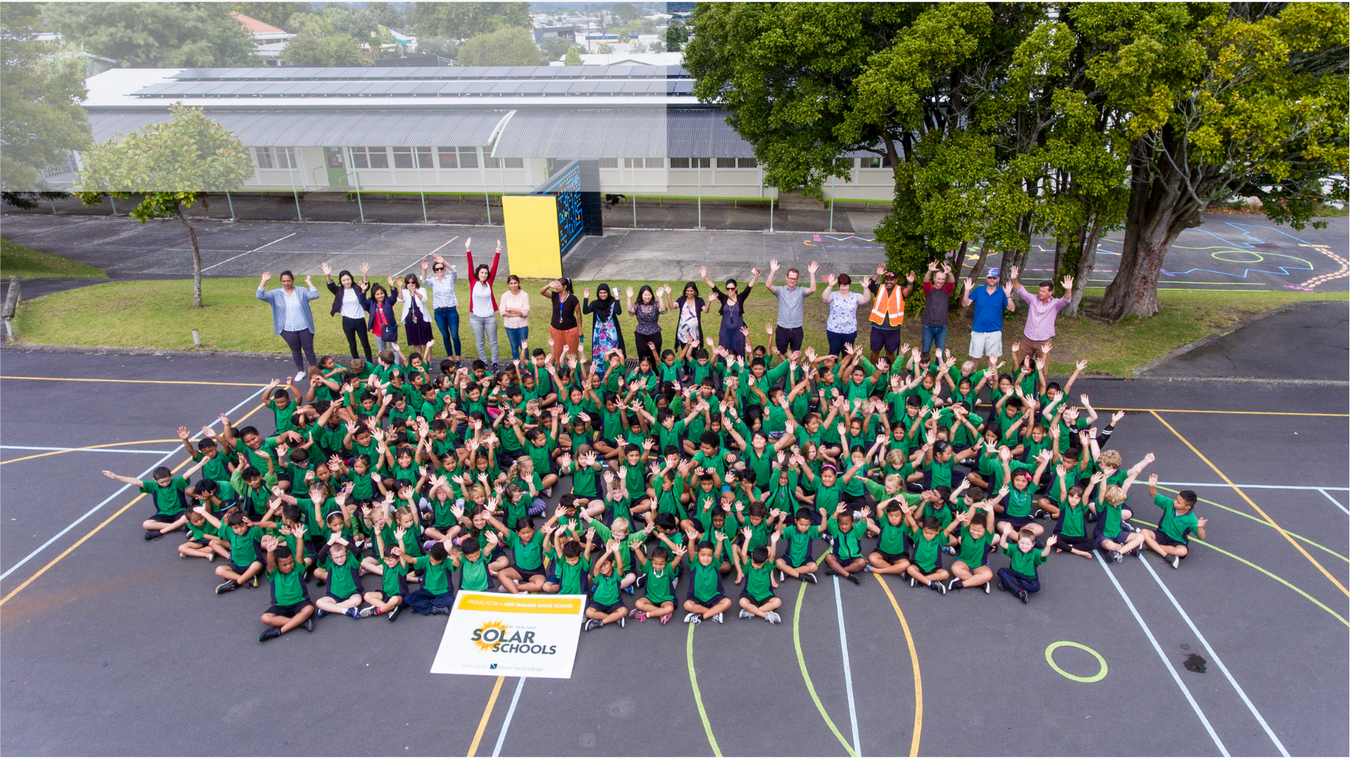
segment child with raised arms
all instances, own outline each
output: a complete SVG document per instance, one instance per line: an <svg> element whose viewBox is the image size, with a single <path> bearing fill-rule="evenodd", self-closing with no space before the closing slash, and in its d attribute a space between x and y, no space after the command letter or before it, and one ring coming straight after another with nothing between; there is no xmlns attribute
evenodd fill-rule
<svg viewBox="0 0 1350 759"><path fill-rule="evenodd" d="M1192 512L1199 496L1192 490L1181 490L1172 498L1159 494L1157 488L1158 474L1151 474L1149 480L1149 494L1155 504L1164 511L1157 530L1144 529L1140 532L1146 545L1175 569L1179 568L1180 562L1189 552L1189 534L1193 533L1202 540L1206 538L1205 529L1208 519L1196 517Z"/></svg>
<svg viewBox="0 0 1350 759"><path fill-rule="evenodd" d="M592 591L584 612L587 619L583 629L587 631L617 622L620 628L624 627L628 611L620 595L620 581L625 572L622 547L620 541L613 540L606 542L605 551L596 562L591 572Z"/></svg>
<svg viewBox="0 0 1350 759"><path fill-rule="evenodd" d="M988 564L988 553L999 544L999 539L994 532L994 519L993 502L1005 496L1001 491L993 500L983 501L984 491L976 490L969 495L970 505L946 529L947 535L959 527L960 546L957 556L953 562L951 572L955 576L948 585L948 590L983 586L986 594L990 593L990 584L995 574Z"/></svg>
<svg viewBox="0 0 1350 759"><path fill-rule="evenodd" d="M311 616L316 609L309 599L303 578L303 571L298 568L293 554L289 548L281 545L275 536L262 536L260 547L265 553L267 574L271 587L272 604L259 620L266 626L259 637L259 642L265 642L301 626L312 633L313 625Z"/></svg>
<svg viewBox="0 0 1350 759"><path fill-rule="evenodd" d="M833 549L824 556L828 573L841 576L857 585L868 562L861 553L860 540L866 532L866 522L855 522L851 508L846 503L838 503L833 514L828 514L824 508L819 509L823 521L818 529L821 536L829 536ZM870 514L870 509L864 506L861 510L861 518L866 521Z"/></svg>
<svg viewBox="0 0 1350 759"><path fill-rule="evenodd" d="M168 467L158 466L151 473L151 479L145 480L119 475L104 469L102 474L107 477L139 488L141 493L153 496L156 512L143 522L142 527L145 531L145 540L153 540L171 532L181 529L187 521L185 514L188 505L185 491L189 484L188 479L205 465L207 459L202 459L176 477Z"/></svg>
<svg viewBox="0 0 1350 759"><path fill-rule="evenodd" d="M349 542L338 532L331 532L327 541L320 549L316 557L315 576L327 581L328 592L315 601L317 618L328 614L342 614L355 619L361 617L360 608L363 590L359 575L359 561L349 554ZM364 616L371 615L368 610Z"/></svg>
<svg viewBox="0 0 1350 759"><path fill-rule="evenodd" d="M658 617L663 626L669 622L675 610L674 584L678 576L676 567L686 554L686 549L680 545L672 552L666 545L658 545L653 548L649 556L644 553L641 545L633 545L634 556L641 565L642 574L645 581L645 594L636 600L633 618L641 622L650 617Z"/></svg>
<svg viewBox="0 0 1350 759"><path fill-rule="evenodd" d="M707 540L699 541L699 534L692 529L687 531L689 553L694 559L690 563L691 574L686 597L683 607L687 613L685 623L698 624L706 620L716 620L719 624L724 622L723 613L732 605L731 600L724 595L721 576L718 570L721 563L720 547Z"/></svg>
<svg viewBox="0 0 1350 759"><path fill-rule="evenodd" d="M1018 533L1015 541L1004 540L1002 553L1010 558L1010 566L999 570L999 589L1011 593L1025 604L1029 602L1029 594L1039 592L1040 586L1036 568L1045 562L1058 537L1052 535L1046 540L1045 547L1039 551L1035 550L1035 533L1025 528Z"/></svg>
<svg viewBox="0 0 1350 759"><path fill-rule="evenodd" d="M947 544L948 536L942 532L939 520L932 516L924 516L921 521L916 521L913 513L905 513L905 520L909 530L909 536L914 545L913 558L906 571L910 578L911 587L921 584L937 592L945 594L947 589L943 582L951 576L941 563L941 547Z"/></svg>
<svg viewBox="0 0 1350 759"><path fill-rule="evenodd" d="M1096 548L1096 542L1088 533L1086 527L1086 519L1092 491L1104 478L1101 473L1093 473L1086 489L1074 484L1065 490L1066 470L1062 462L1057 468L1056 475L1060 492L1065 493L1054 534L1058 539L1057 553L1067 550L1075 555L1091 559L1091 551Z"/></svg>
<svg viewBox="0 0 1350 759"><path fill-rule="evenodd" d="M811 557L812 531L812 512L806 508L800 508L793 514L791 524L788 523L786 514L782 514L778 530L781 541L785 547L781 557L776 557L775 565L779 572L779 580L783 581L788 576L814 584L818 581L813 573L818 569L818 565Z"/></svg>
<svg viewBox="0 0 1350 759"><path fill-rule="evenodd" d="M738 616L742 619L761 618L771 624L781 623L781 617L776 611L782 604L781 600L774 595L775 582L772 576L774 566L769 562L776 549L778 534L773 534L768 545L751 547L753 528L747 527L742 530L742 541L740 550L748 556L748 566L746 570L746 581L739 600L740 612Z"/></svg>

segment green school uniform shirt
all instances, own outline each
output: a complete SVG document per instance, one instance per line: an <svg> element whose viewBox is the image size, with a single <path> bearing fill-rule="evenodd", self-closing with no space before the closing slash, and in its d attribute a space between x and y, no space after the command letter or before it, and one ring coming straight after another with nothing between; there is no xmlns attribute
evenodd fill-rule
<svg viewBox="0 0 1350 759"><path fill-rule="evenodd" d="M305 599L305 588L303 582L303 573L298 564L288 574L276 569L266 574L272 585L272 593L276 606L289 606L297 604Z"/></svg>
<svg viewBox="0 0 1350 759"><path fill-rule="evenodd" d="M156 505L157 513L176 517L186 509L186 502L184 492L188 484L187 480L179 475L173 478L168 486L162 487L154 480L145 480L141 482L140 493L153 495Z"/></svg>
<svg viewBox="0 0 1350 759"><path fill-rule="evenodd" d="M967 525L963 525L960 529L960 549L957 559L973 570L983 565L987 553L987 549L993 538L992 534L987 530L977 539L972 536Z"/></svg>
<svg viewBox="0 0 1350 759"><path fill-rule="evenodd" d="M222 529L230 543L231 549L231 561L235 566L247 567L254 562L259 560L260 544L264 533L262 529L256 526L252 526L242 535L236 533L232 527L224 526Z"/></svg>
<svg viewBox="0 0 1350 759"><path fill-rule="evenodd" d="M765 601L774 595L771 580L771 574L773 570L773 564L766 561L763 566L756 568L752 563L746 571L746 592L753 599Z"/></svg>
<svg viewBox="0 0 1350 759"><path fill-rule="evenodd" d="M592 598L598 604L609 606L618 603L620 578L612 568L609 574L597 574L593 579L593 591Z"/></svg>
<svg viewBox="0 0 1350 759"><path fill-rule="evenodd" d="M1175 511L1174 499L1160 493L1154 497L1154 503L1162 509L1164 514L1159 526L1163 533L1173 540L1184 544L1188 543L1188 534L1199 530L1198 517L1191 511L1184 515L1178 515Z"/></svg>
<svg viewBox="0 0 1350 759"><path fill-rule="evenodd" d="M1084 521L1087 510L1086 503L1080 500L1078 506L1072 506L1066 502L1062 504L1062 517L1060 533L1067 537L1081 538L1085 536L1085 526Z"/></svg>
<svg viewBox="0 0 1350 759"><path fill-rule="evenodd" d="M1014 572L1034 579L1037 575L1036 567L1046 562L1046 558L1041 551L1034 549L1024 553L1016 542L1010 542L1003 547L1002 553L1010 558L1010 569Z"/></svg>
<svg viewBox="0 0 1350 759"><path fill-rule="evenodd" d="M583 556L578 558L577 563L571 563L565 559L560 560L555 566L554 573L560 587L559 594L579 595L584 593L583 579L590 568L591 563Z"/></svg>
<svg viewBox="0 0 1350 759"><path fill-rule="evenodd" d="M422 556L415 562L415 569L422 578L422 588L434 595L441 595L450 592L452 586L450 578L451 563L448 559L438 564L433 563L429 556Z"/></svg>
<svg viewBox="0 0 1350 759"><path fill-rule="evenodd" d="M827 533L833 541L835 556L842 562L850 561L861 556L859 539L864 529L859 522L855 521L848 532L844 532L840 527L836 517L831 517L827 523Z"/></svg>
<svg viewBox="0 0 1350 759"><path fill-rule="evenodd" d="M296 410L294 403L288 402L284 407L279 405L275 399L267 400L265 405L273 412L275 420L276 432L278 433L295 430L292 418Z"/></svg>
<svg viewBox="0 0 1350 759"><path fill-rule="evenodd" d="M702 605L704 605L720 594L720 575L718 571L718 562L715 556L711 563L705 566L697 558L691 563L693 591L694 599Z"/></svg>
<svg viewBox="0 0 1350 759"><path fill-rule="evenodd" d="M387 564L382 566L383 571L382 580L382 590L386 596L390 597L403 595L404 591L404 584L399 581L406 579L407 571L400 562L394 567L390 568Z"/></svg>
<svg viewBox="0 0 1350 759"><path fill-rule="evenodd" d="M667 601L673 601L673 586L677 575L668 561L660 572L656 571L650 558L644 566L643 571L647 574L646 585L646 598L652 603L658 606Z"/></svg>
<svg viewBox="0 0 1350 759"><path fill-rule="evenodd" d="M812 537L811 532L812 528L808 527L806 532L799 531L792 521L783 526L780 536L780 542L787 542L785 555L790 565L798 566L808 561Z"/></svg>
<svg viewBox="0 0 1350 759"><path fill-rule="evenodd" d="M488 567L490 556L485 546L479 553L479 558L476 562L471 560L466 556L461 557L461 589L472 591L487 591L490 586Z"/></svg>
<svg viewBox="0 0 1350 759"><path fill-rule="evenodd" d="M506 543L513 551L513 558L516 566L525 571L533 571L542 570L542 550L544 542L544 537L542 531L535 531L529 541L522 541L518 533L513 531L508 534Z"/></svg>
<svg viewBox="0 0 1350 759"><path fill-rule="evenodd" d="M1025 490L1018 490L1015 486L1010 487L1005 508L1005 515L1009 517L1026 518L1030 516L1035 497L1035 488L1029 484Z"/></svg>
<svg viewBox="0 0 1350 759"><path fill-rule="evenodd" d="M908 530L903 520L898 524L892 524L888 516L883 514L877 523L880 531L877 547L877 551L895 556L906 553Z"/></svg>
<svg viewBox="0 0 1350 759"><path fill-rule="evenodd" d="M325 557L321 567L329 573L328 588L328 594L340 601L346 599L362 590L356 571L359 560L355 559L349 554L342 565L336 564L331 557Z"/></svg>
<svg viewBox="0 0 1350 759"><path fill-rule="evenodd" d="M924 536L922 528L911 531L909 536L914 545L914 563L926 574L931 573L936 567L941 546L945 545L947 538L943 533L937 532L931 540Z"/></svg>

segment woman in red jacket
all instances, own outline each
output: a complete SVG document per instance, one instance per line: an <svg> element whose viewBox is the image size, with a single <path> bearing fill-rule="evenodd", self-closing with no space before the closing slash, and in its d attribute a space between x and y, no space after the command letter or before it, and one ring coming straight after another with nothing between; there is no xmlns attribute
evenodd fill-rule
<svg viewBox="0 0 1350 759"><path fill-rule="evenodd" d="M475 272L470 291L470 327L475 339L479 359L486 363L490 371L496 371L499 356L497 304L493 289L501 252L501 241L497 241L492 265L480 264L475 267L470 247L471 237L466 242L466 255L469 270ZM491 359L490 364L484 343L485 337L490 345Z"/></svg>

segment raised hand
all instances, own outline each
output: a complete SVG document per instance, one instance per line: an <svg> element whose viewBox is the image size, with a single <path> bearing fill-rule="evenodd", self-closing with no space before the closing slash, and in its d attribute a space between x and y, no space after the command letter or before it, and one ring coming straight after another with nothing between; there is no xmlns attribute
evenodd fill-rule
<svg viewBox="0 0 1350 759"><path fill-rule="evenodd" d="M808 265L808 274L813 275L818 271L819 265L817 261L811 261Z"/></svg>
<svg viewBox="0 0 1350 759"><path fill-rule="evenodd" d="M326 262L323 262L320 267L322 272L326 277L331 275L332 270L330 265Z"/></svg>

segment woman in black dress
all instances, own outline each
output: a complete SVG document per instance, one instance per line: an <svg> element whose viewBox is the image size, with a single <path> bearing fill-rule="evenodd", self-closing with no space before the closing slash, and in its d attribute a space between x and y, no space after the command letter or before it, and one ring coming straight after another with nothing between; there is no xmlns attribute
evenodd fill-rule
<svg viewBox="0 0 1350 759"><path fill-rule="evenodd" d="M724 292L718 291L716 286L707 276L706 267L700 267L700 272L705 282L713 291L712 296L721 303L721 322L718 341L719 345L733 355L739 356L745 353L745 337L740 330L745 327L744 314L744 304L757 282L760 272L758 268L752 269L752 279L744 290L738 292L736 279L727 279Z"/></svg>

